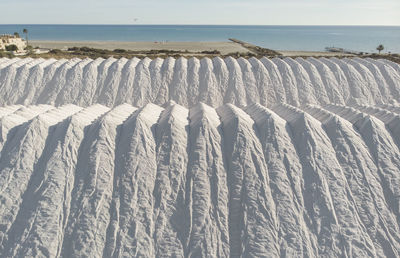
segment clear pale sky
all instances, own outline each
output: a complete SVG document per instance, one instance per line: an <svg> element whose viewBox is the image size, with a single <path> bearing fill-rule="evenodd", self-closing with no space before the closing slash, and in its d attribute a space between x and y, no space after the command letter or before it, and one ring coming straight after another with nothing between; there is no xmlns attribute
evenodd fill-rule
<svg viewBox="0 0 400 258"><path fill-rule="evenodd" d="M227 24L272 25L400 25L400 0L282 0L197 0L149 0L143 1L131 0L0 0L0 24Z"/></svg>

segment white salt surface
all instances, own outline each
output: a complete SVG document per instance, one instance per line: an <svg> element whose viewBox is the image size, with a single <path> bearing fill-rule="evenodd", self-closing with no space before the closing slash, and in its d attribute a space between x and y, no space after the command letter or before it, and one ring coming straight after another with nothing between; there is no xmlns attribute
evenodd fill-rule
<svg viewBox="0 0 400 258"><path fill-rule="evenodd" d="M395 257L400 255L400 181L399 116L394 105L365 106L320 105L307 105L301 109L285 104L274 105L271 109L254 103L242 109L229 104L214 108L200 103L189 109L170 101L163 107L151 104L138 108L125 104L110 108L98 104L83 108L72 105L53 107L47 105L22 107L14 106L0 108L1 122L5 129L0 147L0 254L7 257L39 256L58 257L106 257L129 256L164 257L204 256L217 257L238 256L341 257L350 255L360 257Z"/></svg>
<svg viewBox="0 0 400 258"><path fill-rule="evenodd" d="M400 257L400 66L387 60L322 58L246 59L241 58L187 59L73 59L69 60L2 58L0 62L0 215L0 257L344 257Z"/></svg>
<svg viewBox="0 0 400 258"><path fill-rule="evenodd" d="M303 106L307 104L325 105L324 104L358 105L395 104L400 103L400 65L386 60L361 59L313 58L258 59L254 58L247 59L229 57L224 59L218 58L188 59L182 58L152 59L95 59L48 60L27 58L0 59L0 102L3 106L8 105L52 104L58 106L69 103L81 106L89 106L93 104L100 104L110 107L125 103L137 106L142 106L148 103L163 105L169 101L174 101L183 106L190 108L200 102L216 107L228 103L242 107L256 102L269 107L279 103L285 103L296 106Z"/></svg>

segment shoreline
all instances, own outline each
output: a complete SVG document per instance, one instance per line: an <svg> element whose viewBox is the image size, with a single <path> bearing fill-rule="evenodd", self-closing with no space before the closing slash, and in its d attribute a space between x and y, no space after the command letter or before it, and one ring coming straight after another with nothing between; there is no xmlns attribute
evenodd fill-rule
<svg viewBox="0 0 400 258"><path fill-rule="evenodd" d="M222 42L160 42L138 41L134 42L128 41L65 41L43 40L32 40L28 42L34 47L38 47L42 49L55 49L66 50L73 47L87 47L99 49L105 49L109 50L122 49L134 51L143 51L160 50L177 51L199 53L199 54L204 51L219 51L221 55L228 55L234 53L246 54L247 53L253 53L253 51L238 43L230 41ZM354 56L353 54L339 53L335 52L317 51L289 50L274 50L283 56L291 57L296 56Z"/></svg>
<svg viewBox="0 0 400 258"><path fill-rule="evenodd" d="M330 58L334 57L339 58L351 58L355 57L376 59L383 58L394 62L400 64L400 54L356 54L335 52L319 51L275 50L261 47L235 39L229 39L232 41L208 42L151 42L99 41L45 41L31 40L29 45L38 49L32 49L22 53L0 52L0 57L12 58L15 57L20 57L66 59L78 58L82 59L87 58L93 59L102 58L125 58L129 59L136 58L150 58L150 59L171 57L176 58L212 58L219 57L224 58L228 57L249 59L253 57L258 58L296 58L323 57Z"/></svg>

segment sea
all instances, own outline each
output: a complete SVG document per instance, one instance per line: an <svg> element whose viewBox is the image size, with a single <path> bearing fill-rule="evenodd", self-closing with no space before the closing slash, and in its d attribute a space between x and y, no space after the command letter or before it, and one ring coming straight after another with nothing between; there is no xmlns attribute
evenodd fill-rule
<svg viewBox="0 0 400 258"><path fill-rule="evenodd" d="M12 34L17 31L21 36L24 28L28 29L28 37L32 40L73 41L167 41L226 41L230 38L234 38L267 48L278 50L322 51L327 47L338 47L350 50L373 53L377 52L376 47L380 44L384 45L384 53L400 53L400 26L266 26L200 25L13 25L0 25L0 34Z"/></svg>

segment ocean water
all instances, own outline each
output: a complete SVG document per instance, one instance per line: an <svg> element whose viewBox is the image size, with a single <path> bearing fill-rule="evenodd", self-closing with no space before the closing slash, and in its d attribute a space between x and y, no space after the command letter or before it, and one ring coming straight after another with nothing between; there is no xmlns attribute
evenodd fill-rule
<svg viewBox="0 0 400 258"><path fill-rule="evenodd" d="M279 50L297 50L320 51L327 47L340 47L352 50L367 52L376 52L376 48L380 43L385 46L384 52L400 53L400 26L245 26L211 25L0 25L0 34L18 32L22 35L23 28L27 28L29 32L29 38L33 40L85 41L226 41L230 38L235 38L264 47Z"/></svg>

